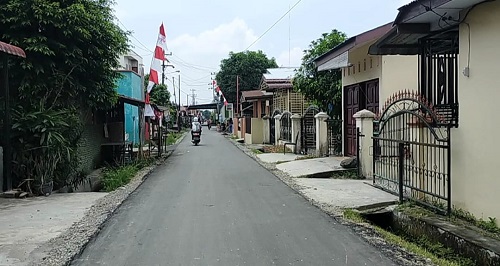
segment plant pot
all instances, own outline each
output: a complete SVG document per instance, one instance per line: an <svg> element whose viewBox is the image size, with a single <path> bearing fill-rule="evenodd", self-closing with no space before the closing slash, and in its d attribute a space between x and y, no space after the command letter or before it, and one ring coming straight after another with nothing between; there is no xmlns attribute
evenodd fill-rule
<svg viewBox="0 0 500 266"><path fill-rule="evenodd" d="M40 190L42 194L42 195L47 196L51 195L51 194L53 190L53 181L51 181L47 183L41 185Z"/></svg>

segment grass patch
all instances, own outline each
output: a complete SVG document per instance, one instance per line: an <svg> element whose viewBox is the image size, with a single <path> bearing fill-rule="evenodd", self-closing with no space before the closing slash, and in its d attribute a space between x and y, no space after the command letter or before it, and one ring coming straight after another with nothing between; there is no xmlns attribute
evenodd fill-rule
<svg viewBox="0 0 500 266"><path fill-rule="evenodd" d="M294 160L304 160L318 158L316 155L304 155L306 156L298 157Z"/></svg>
<svg viewBox="0 0 500 266"><path fill-rule="evenodd" d="M234 140L239 138L237 136L233 134L233 135L230 136L231 140L232 138Z"/></svg>
<svg viewBox="0 0 500 266"><path fill-rule="evenodd" d="M145 167L149 166L155 162L155 160L151 158L139 160L132 164L124 166L118 167L106 168L103 172L103 176L102 180L104 189L106 192L110 192L129 183L132 178L136 175L139 170Z"/></svg>
<svg viewBox="0 0 500 266"><path fill-rule="evenodd" d="M257 149L251 149L252 152L256 154L262 154L263 152L261 150Z"/></svg>
<svg viewBox="0 0 500 266"><path fill-rule="evenodd" d="M171 145L175 144L178 139L183 135L183 133L171 132L167 135L166 143L167 141L167 145Z"/></svg>
<svg viewBox="0 0 500 266"><path fill-rule="evenodd" d="M450 249L445 247L441 244L432 242L427 238L422 236L418 238L414 238L407 236L400 236L392 232L383 229L377 226L372 224L376 232L389 243L399 246L410 252L430 259L435 264L439 266L471 266L476 264L470 259L461 257L456 254ZM351 209L345 209L342 216L346 219L356 223L367 223L368 221L359 213Z"/></svg>
<svg viewBox="0 0 500 266"><path fill-rule="evenodd" d="M454 209L452 212L452 218L459 219L463 220L477 227L493 234L498 238L500 237L500 229L497 222L496 218L488 217L487 221L483 219L482 218L478 219L472 214L470 212L460 209Z"/></svg>
<svg viewBox="0 0 500 266"><path fill-rule="evenodd" d="M331 178L334 179L364 179L364 177L359 177L356 169L353 170L348 170L336 171L332 173Z"/></svg>

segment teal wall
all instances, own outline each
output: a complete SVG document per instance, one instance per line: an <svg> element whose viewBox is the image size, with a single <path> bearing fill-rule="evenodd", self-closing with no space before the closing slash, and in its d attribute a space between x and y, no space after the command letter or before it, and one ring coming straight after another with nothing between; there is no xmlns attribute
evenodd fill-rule
<svg viewBox="0 0 500 266"><path fill-rule="evenodd" d="M134 72L130 71L120 71L122 77L117 82L117 90L118 94L137 99L142 100L143 98L142 86L142 81L140 76ZM138 144L139 138L138 116L139 112L138 107L128 104L124 104L125 124L125 133L128 134L128 140Z"/></svg>

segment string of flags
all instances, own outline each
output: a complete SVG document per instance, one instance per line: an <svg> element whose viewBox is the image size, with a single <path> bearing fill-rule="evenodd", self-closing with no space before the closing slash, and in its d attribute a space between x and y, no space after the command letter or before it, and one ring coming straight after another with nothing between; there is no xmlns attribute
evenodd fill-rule
<svg viewBox="0 0 500 266"><path fill-rule="evenodd" d="M217 95L218 96L222 96L224 105L227 106L228 104L228 103L225 97L220 88L217 84L216 80L213 80L213 85L215 88Z"/></svg>

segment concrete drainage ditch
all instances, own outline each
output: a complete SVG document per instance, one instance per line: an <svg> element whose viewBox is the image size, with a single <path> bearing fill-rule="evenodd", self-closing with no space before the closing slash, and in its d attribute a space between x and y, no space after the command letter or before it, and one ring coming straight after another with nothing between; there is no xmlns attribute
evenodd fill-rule
<svg viewBox="0 0 500 266"><path fill-rule="evenodd" d="M364 219L370 223L421 247L441 258L456 262L459 265L483 265L487 266L500 265L500 239L490 236L481 229L470 226L459 225L455 224L445 217L437 215L424 215L412 213L394 206L362 211L359 212Z"/></svg>

